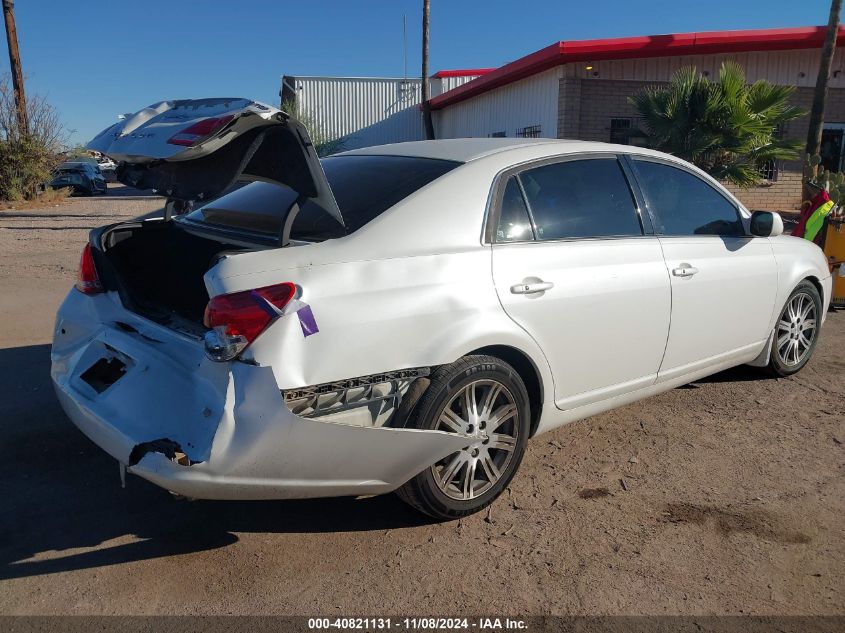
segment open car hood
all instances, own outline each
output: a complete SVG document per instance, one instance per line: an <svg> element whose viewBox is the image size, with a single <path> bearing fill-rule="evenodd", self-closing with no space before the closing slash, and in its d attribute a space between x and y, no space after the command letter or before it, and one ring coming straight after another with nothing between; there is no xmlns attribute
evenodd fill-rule
<svg viewBox="0 0 845 633"><path fill-rule="evenodd" d="M86 147L107 155L119 162L116 174L119 181L129 186L154 190L173 199L200 201L214 198L238 181L262 181L288 186L302 197L313 201L342 224L343 219L308 133L303 124L280 110L264 104L243 98L210 98L206 99L163 101L128 115L96 136Z"/></svg>

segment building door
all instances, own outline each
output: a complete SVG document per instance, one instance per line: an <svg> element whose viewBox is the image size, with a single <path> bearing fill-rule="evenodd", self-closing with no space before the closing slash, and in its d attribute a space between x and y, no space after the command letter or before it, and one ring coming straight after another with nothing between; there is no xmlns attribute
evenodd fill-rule
<svg viewBox="0 0 845 633"><path fill-rule="evenodd" d="M825 124L822 134L822 138L820 150L821 163L827 171L838 172L842 171L843 163L843 156L845 153L845 124Z"/></svg>

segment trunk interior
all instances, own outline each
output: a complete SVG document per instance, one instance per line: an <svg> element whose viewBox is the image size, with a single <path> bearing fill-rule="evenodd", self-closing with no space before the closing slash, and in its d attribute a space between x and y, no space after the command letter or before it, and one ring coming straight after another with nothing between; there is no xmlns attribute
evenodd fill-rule
<svg viewBox="0 0 845 633"><path fill-rule="evenodd" d="M107 262L97 262L102 282L107 290L117 290L127 308L154 321L171 326L181 323L199 331L202 325L204 311L209 299L203 276L216 262L222 254L250 250L243 247L193 235L172 222L157 221L117 226L108 233L105 252L99 256Z"/></svg>

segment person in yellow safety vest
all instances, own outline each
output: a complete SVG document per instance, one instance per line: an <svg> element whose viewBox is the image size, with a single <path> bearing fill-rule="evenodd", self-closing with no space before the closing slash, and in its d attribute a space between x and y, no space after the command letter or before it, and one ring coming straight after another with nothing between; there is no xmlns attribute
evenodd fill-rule
<svg viewBox="0 0 845 633"><path fill-rule="evenodd" d="M792 236L803 237L820 245L823 239L824 233L822 230L825 224L825 220L834 208L834 204L826 190L822 189L812 200L807 208L801 214L798 223L792 232Z"/></svg>

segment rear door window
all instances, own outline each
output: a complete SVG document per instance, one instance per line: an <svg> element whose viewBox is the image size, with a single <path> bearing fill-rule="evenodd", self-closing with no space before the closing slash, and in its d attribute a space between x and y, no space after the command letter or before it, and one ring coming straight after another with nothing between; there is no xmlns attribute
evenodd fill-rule
<svg viewBox="0 0 845 633"><path fill-rule="evenodd" d="M701 178L687 171L666 164L635 158L637 179L645 196L649 209L655 217L657 233L669 236L704 235L735 236L746 235L738 208L715 188Z"/></svg>
<svg viewBox="0 0 845 633"><path fill-rule="evenodd" d="M536 228L537 240L621 236L638 236L643 234L632 192L620 165L615 157L594 159L572 160L549 164L522 172L520 178Z"/></svg>

